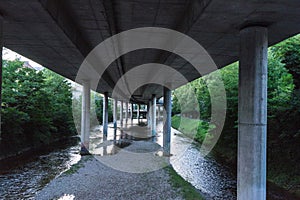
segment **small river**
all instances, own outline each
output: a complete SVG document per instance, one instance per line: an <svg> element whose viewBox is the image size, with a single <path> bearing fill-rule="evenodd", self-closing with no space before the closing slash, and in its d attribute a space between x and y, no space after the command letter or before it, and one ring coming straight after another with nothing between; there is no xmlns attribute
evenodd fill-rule
<svg viewBox="0 0 300 200"><path fill-rule="evenodd" d="M80 148L78 143L71 145L65 145L44 153L36 155L31 159L23 158L14 164L15 163L6 163L10 167L0 169L0 199L33 199L37 191L41 189L53 179L67 170L81 159L81 157L78 153ZM184 179L188 181L205 195L207 199L212 199L219 200L223 199L227 200L236 199L236 178L229 167L210 156L202 157L199 151L199 147L193 143L190 139L181 136L181 134L175 130L172 130L171 151L172 155L171 162L174 168ZM290 199L291 198L286 198L277 191L273 192L269 192L269 199L280 200ZM158 137L157 143L161 144L161 137ZM4 160L0 166L5 166ZM162 134L160 129L158 134Z"/></svg>
<svg viewBox="0 0 300 200"><path fill-rule="evenodd" d="M44 187L48 183L53 179L58 176L80 160L81 156L78 154L79 150L79 146L77 142L72 142L47 151L42 152L40 155L39 152L34 153L33 157L25 157L15 158L19 160L1 161L0 178L0 199L17 199L34 199L35 193Z"/></svg>

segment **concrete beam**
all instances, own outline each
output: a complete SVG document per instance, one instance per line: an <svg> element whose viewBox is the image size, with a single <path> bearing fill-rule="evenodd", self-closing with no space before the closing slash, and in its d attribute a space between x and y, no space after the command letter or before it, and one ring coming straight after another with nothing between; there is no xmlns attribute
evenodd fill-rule
<svg viewBox="0 0 300 200"><path fill-rule="evenodd" d="M152 136L156 136L156 97L154 93L152 96L152 106L151 115L152 113L151 120L151 130Z"/></svg>
<svg viewBox="0 0 300 200"><path fill-rule="evenodd" d="M266 198L266 143L267 133L266 129L267 121L267 58L268 36L268 30L264 27L258 27L248 27L240 31L240 58L239 81L239 109L238 113L239 117L238 134L238 182L237 195L239 200L250 199L262 200Z"/></svg>
<svg viewBox="0 0 300 200"><path fill-rule="evenodd" d="M73 44L74 44L84 57L87 56L91 49L92 49L93 45L89 43L83 35L80 27L77 20L74 20L74 18L71 13L70 6L66 4L66 2L58 0L41 0L41 4L44 8L47 11L58 26L63 31Z"/></svg>
<svg viewBox="0 0 300 200"><path fill-rule="evenodd" d="M104 93L103 102L103 133L104 137L106 137L107 139L108 123L108 93L106 92Z"/></svg>
<svg viewBox="0 0 300 200"><path fill-rule="evenodd" d="M81 155L85 155L89 154L88 149L89 151L89 144L90 126L90 81L83 81L82 100L82 107L81 126L81 149L80 153Z"/></svg>
<svg viewBox="0 0 300 200"><path fill-rule="evenodd" d="M165 87L164 88L164 102L163 104L165 112L164 113L164 117L165 121L163 125L163 143L164 155L168 156L170 155L170 151L171 133L171 112L172 108L171 101L171 90Z"/></svg>

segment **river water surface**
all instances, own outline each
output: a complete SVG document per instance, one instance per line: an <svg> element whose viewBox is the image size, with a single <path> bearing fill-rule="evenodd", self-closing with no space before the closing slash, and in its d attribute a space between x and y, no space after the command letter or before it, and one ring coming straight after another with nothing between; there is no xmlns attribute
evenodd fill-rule
<svg viewBox="0 0 300 200"><path fill-rule="evenodd" d="M70 168L71 166L79 161L81 156L78 153L79 149L79 145L69 147L63 146L46 153L42 155L35 155L34 158L22 158L22 161L17 161L15 162L10 160L9 163L3 163L9 161L1 161L1 166L10 165L11 167L8 169L0 169L0 199L33 199L36 192L44 187L50 181L62 173ZM12 162L16 166L12 166Z"/></svg>
<svg viewBox="0 0 300 200"><path fill-rule="evenodd" d="M227 200L236 199L236 178L230 168L210 156L202 157L199 150L199 147L193 143L191 139L184 137L177 130L172 130L171 148L171 152L173 155L171 158L171 163L176 171L186 180L188 181L205 195L207 199L223 199ZM53 179L67 170L74 164L78 162L81 158L79 154L79 144L58 148L44 154L35 156L33 159L25 160L16 166L12 166L6 169L0 169L0 199L33 199L37 191L41 189ZM278 195L278 192L272 193L268 199L280 200L289 199L284 197L284 195ZM162 127L158 126L158 136L157 143L162 144L162 137L161 135ZM2 166L6 164L5 161L0 161ZM110 132L113 132L110 127Z"/></svg>

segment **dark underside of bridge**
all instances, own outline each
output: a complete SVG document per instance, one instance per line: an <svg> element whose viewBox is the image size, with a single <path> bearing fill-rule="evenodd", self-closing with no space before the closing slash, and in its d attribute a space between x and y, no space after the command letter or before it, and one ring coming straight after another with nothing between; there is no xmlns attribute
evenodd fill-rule
<svg viewBox="0 0 300 200"><path fill-rule="evenodd" d="M4 46L21 54L74 81L79 68L84 59L94 47L106 39L117 33L135 28L146 27L160 27L172 29L186 34L201 44L213 58L219 69L239 59L239 32L244 27L254 25L267 26L269 33L269 46L300 32L300 0L270 0L266 1L258 0L21 0L0 0L0 14L3 18ZM112 90L120 77L134 67L146 63L159 63L171 66L182 74L189 81L196 79L200 76L186 60L169 52L153 49L145 49L131 52L122 56L107 69L96 90L101 93L107 92L111 95ZM159 97L162 96L162 87L154 84L147 84L135 91L131 100L137 102L147 102L153 93Z"/></svg>

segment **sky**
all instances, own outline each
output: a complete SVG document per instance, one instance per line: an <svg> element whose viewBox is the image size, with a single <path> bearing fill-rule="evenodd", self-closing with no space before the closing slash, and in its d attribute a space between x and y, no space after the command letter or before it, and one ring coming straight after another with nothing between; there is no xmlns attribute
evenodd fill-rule
<svg viewBox="0 0 300 200"><path fill-rule="evenodd" d="M3 56L2 54L3 60L14 60L18 58L22 61L28 61L31 66L36 69L39 70L43 69L43 66L23 56L9 49L5 48L3 50Z"/></svg>
<svg viewBox="0 0 300 200"><path fill-rule="evenodd" d="M22 61L28 61L31 66L35 69L38 70L42 70L44 67L41 65L33 61L28 58L21 55L7 48L3 48L3 54L2 56L3 60L11 60L20 59ZM77 96L79 94L81 93L81 86L78 84L68 79L67 79L71 84L73 88L74 90L75 88L73 95ZM77 92L78 94L76 94Z"/></svg>

